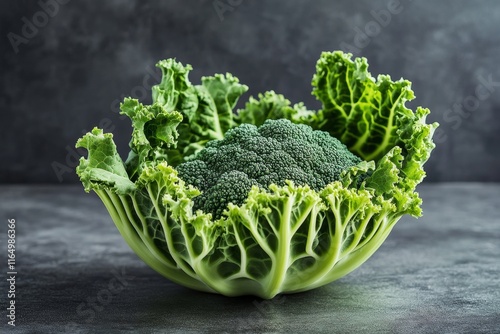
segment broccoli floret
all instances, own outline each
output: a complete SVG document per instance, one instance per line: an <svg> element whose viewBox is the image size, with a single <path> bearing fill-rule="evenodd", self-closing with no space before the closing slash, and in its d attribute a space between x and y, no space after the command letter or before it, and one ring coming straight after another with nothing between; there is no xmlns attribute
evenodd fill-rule
<svg viewBox="0 0 500 334"><path fill-rule="evenodd" d="M278 120L267 120L260 128L250 124L243 124L228 131L223 139L209 142L192 160L179 165L176 169L181 179L201 190L202 194L194 199L194 208L213 214L214 218L220 218L229 203L240 205L244 203L252 186L256 185L265 190L272 184L284 186L287 179L298 185L307 185L317 191L339 178L342 171L359 163L361 159L349 151L346 146L326 132L314 130L309 126L301 124L295 124L285 119Z"/></svg>

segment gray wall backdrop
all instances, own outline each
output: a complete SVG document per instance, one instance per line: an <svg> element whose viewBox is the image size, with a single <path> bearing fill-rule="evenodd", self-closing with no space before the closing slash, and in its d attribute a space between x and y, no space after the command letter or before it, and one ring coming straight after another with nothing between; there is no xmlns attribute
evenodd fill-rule
<svg viewBox="0 0 500 334"><path fill-rule="evenodd" d="M395 79L402 77L411 80L417 98L410 106L422 105L431 109L430 120L441 122L437 148L427 166L427 181L500 181L500 66L500 0L468 1L464 0L422 1L401 0L327 1L284 0L279 1L220 0L194 1L91 1L63 0L21 1L2 1L0 12L0 48L2 56L0 67L1 153L0 182L77 183L74 171L76 152L71 149L82 133L97 125L113 131L121 153L126 154L131 124L116 113L118 102L124 96L133 96L150 102L149 89L158 79L153 65L160 59L172 57L194 66L190 81L198 83L201 75L230 72L251 88L244 98L272 88L294 102L303 101L313 109L319 106L312 96L310 82L320 51L342 49L368 58L372 74L389 74Z"/></svg>

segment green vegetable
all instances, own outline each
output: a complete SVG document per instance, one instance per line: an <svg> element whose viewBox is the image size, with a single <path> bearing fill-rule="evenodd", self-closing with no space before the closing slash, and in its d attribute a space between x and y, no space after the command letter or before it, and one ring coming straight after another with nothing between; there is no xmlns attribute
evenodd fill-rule
<svg viewBox="0 0 500 334"><path fill-rule="evenodd" d="M208 141L216 139L223 139L225 132L236 125L233 119L233 109L241 95L248 90L247 86L239 84L239 80L230 74L223 75L217 74L212 77L203 77L201 85L193 86L188 79L188 73L193 68L189 65L185 66L171 59L158 62L157 66L161 69L163 74L161 83L153 88L153 101L169 112L176 111L182 115L182 121L176 129L178 133L178 138L174 146L164 152L166 161L171 165L175 166L183 161L185 157L192 155L202 149ZM133 116L128 114L132 118L134 127L136 128ZM175 143L169 139L168 144ZM132 152L136 146L131 145Z"/></svg>
<svg viewBox="0 0 500 334"><path fill-rule="evenodd" d="M352 59L350 54L324 52L318 62L313 80L313 94L324 104L320 111L310 111L302 104L293 105L281 95L270 91L248 101L243 109L233 112L237 99L248 89L229 74L203 78L200 86L191 85L187 77L190 68L170 59L157 64L163 71L163 82L153 88L153 105L143 105L136 100L126 99L120 108L132 119L133 130L129 157L123 164L111 136L96 128L76 143L89 151L87 159L81 158L77 171L86 191L94 190L102 200L123 237L134 251L155 270L176 283L198 290L219 293L229 296L250 295L271 298L277 294L299 292L322 286L349 273L369 258L385 240L395 223L405 214L421 216L421 201L415 189L425 176L423 166L434 147L432 136L437 124L426 124L427 109L417 108L415 112L405 107L405 102L414 98L409 82L404 80L394 82L387 76L371 77L365 58Z"/></svg>
<svg viewBox="0 0 500 334"><path fill-rule="evenodd" d="M228 131L223 140L210 142L194 159L178 166L177 170L181 179L201 190L202 194L194 199L194 210L200 209L207 213L212 213L214 218L219 219L229 204L242 205L253 185L266 190L272 183L283 187L287 181L292 181L297 185L308 186L317 191L323 189L327 184L340 179L341 172L363 161L350 152L345 145L325 132L315 131L309 126L301 124L297 125L285 119L268 120L259 128L250 124L244 124Z"/></svg>

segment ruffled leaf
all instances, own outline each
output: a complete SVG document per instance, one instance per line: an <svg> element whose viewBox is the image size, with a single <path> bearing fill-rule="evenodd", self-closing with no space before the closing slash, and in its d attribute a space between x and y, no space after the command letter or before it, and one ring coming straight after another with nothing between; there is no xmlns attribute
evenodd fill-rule
<svg viewBox="0 0 500 334"><path fill-rule="evenodd" d="M81 157L79 165L76 169L76 171L87 192L93 189L105 188L110 189L120 194L130 193L135 189L135 185L129 178L122 160L118 154L113 139L113 135L108 133L105 135L101 129L95 128L77 141L76 148L84 148L88 150L88 158Z"/></svg>
<svg viewBox="0 0 500 334"><path fill-rule="evenodd" d="M240 84L238 79L230 74L223 75L217 74L211 77L203 77L201 85L193 86L188 79L188 75L192 67L188 65L184 66L172 59L159 62L157 66L161 68L163 74L161 83L153 87L153 101L161 105L168 111L177 111L184 117L177 129L179 135L177 146L168 150L166 157L169 164L175 166L184 161L202 149L209 140L222 139L226 131L234 126L233 115L233 110L240 96L248 90L247 86Z"/></svg>
<svg viewBox="0 0 500 334"><path fill-rule="evenodd" d="M143 168L145 163L160 160L158 161L167 160L167 150L176 146L178 136L177 127L182 120L182 115L175 111L169 111L160 105L156 103L152 105L143 105L137 99L126 98L121 105L121 113L126 115L131 119L133 128L132 137L129 145L131 149L129 156L126 162L127 171L133 181Z"/></svg>
<svg viewBox="0 0 500 334"><path fill-rule="evenodd" d="M258 99L251 97L243 109L238 110L235 120L238 124L246 123L260 126L268 119L280 119L284 118L296 123L304 123L314 127L313 124L316 117L316 113L307 109L301 102L292 106L290 101L280 94L278 94L273 91L269 91L262 94L258 94Z"/></svg>

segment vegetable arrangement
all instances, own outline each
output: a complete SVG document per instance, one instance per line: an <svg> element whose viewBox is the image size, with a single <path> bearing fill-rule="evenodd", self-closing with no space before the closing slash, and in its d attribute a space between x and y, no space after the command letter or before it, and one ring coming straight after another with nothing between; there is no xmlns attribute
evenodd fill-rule
<svg viewBox="0 0 500 334"><path fill-rule="evenodd" d="M312 82L313 93L322 104L322 110L310 111L301 103L293 105L283 96L271 91L250 99L242 110L234 110L239 97L249 89L230 74L202 78L201 85L192 85L188 79L190 68L170 58L156 64L163 71L162 82L153 88L153 105L145 105L128 97L121 105L121 112L132 119L133 130L129 156L124 163L119 156L111 135L95 128L77 141L77 146L88 149L88 158L81 158L77 171L86 191L94 190L103 202L120 232L131 248L151 267L172 281L189 288L231 296L248 295L271 298L280 293L291 293L309 290L331 282L349 273L369 258L384 241L397 221L405 214L421 216L421 201L415 189L425 176L423 166L434 147L432 136L437 124L426 124L425 120L430 110L418 107L415 112L405 107L405 102L414 98L410 82L405 80L391 81L390 77L381 75L375 80L368 71L367 60L337 51L321 53Z"/></svg>

